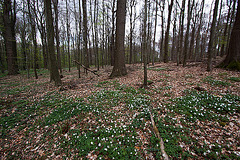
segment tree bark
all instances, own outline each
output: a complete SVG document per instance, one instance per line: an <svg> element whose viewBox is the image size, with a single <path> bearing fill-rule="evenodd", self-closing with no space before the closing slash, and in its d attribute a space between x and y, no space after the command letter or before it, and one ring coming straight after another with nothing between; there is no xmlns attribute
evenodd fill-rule
<svg viewBox="0 0 240 160"><path fill-rule="evenodd" d="M5 57L4 46L3 48L4 45L1 41L0 43L0 65L1 73L4 73L5 71Z"/></svg>
<svg viewBox="0 0 240 160"><path fill-rule="evenodd" d="M126 0L118 0L117 3L117 14L116 33L116 48L114 56L114 66L111 74L110 77L114 77L126 75L127 73L126 67L125 64L125 50L124 46L125 32L126 11Z"/></svg>
<svg viewBox="0 0 240 160"><path fill-rule="evenodd" d="M25 6L25 2L24 0L22 4L23 6L23 19L21 23L22 25L20 26L20 30L21 34L20 32L21 44L21 52L23 56L23 64L22 69L25 70L27 69L27 57L26 42L26 20L27 22L26 17Z"/></svg>
<svg viewBox="0 0 240 160"><path fill-rule="evenodd" d="M75 38L76 36L75 40L76 39L75 58L76 61L80 61L80 53L79 55L80 51L80 43L79 36L80 38L79 30L79 26L78 28L79 23L78 23L80 18L78 16L76 8L76 2L77 1L73 0L74 6L74 10L75 24L75 28L76 34ZM81 77L80 72L80 67L81 66L77 65L78 74L78 78L79 78Z"/></svg>
<svg viewBox="0 0 240 160"><path fill-rule="evenodd" d="M96 61L95 63L97 67L97 70L99 70L99 61L98 46L98 24L97 26L98 22L98 0L95 0L94 13L95 13L94 16L94 20L95 36L95 61ZM113 51L114 45L114 40L112 40L112 44L111 47L113 47L112 50L111 54L113 55L113 53L114 49ZM112 39L114 36L113 37L114 31L112 31ZM112 59L113 61L113 57L112 55ZM114 0L113 4L115 1L116 0ZM113 23L114 25L114 22Z"/></svg>
<svg viewBox="0 0 240 160"><path fill-rule="evenodd" d="M53 0L54 7L55 19L55 35L56 41L57 57L58 69L60 70L60 74L62 74L61 58L60 51L60 46L59 35L58 20L58 13L59 15L58 10L58 0Z"/></svg>
<svg viewBox="0 0 240 160"><path fill-rule="evenodd" d="M147 0L145 0L144 11L144 20L143 35L143 53L144 51L143 55L144 69L144 78L143 87L147 87L147 52L146 54L147 50L147 39L146 35L147 23L146 25L147 21Z"/></svg>
<svg viewBox="0 0 240 160"><path fill-rule="evenodd" d="M156 39L156 34L157 28L156 30L157 26L157 20L158 14L157 16L158 12L158 0L156 0L155 4L156 2L155 11L155 17L154 32L153 47L152 60L152 64L154 67L155 61L155 56L156 52L155 49L156 51L155 47L156 41L155 43Z"/></svg>
<svg viewBox="0 0 240 160"><path fill-rule="evenodd" d="M87 33L88 31L87 27L88 29L87 24L87 11L86 0L82 0L83 17L83 34L84 48L83 46L84 58L85 65L88 69L89 67L89 60L88 47L88 43L87 39L88 35Z"/></svg>
<svg viewBox="0 0 240 160"><path fill-rule="evenodd" d="M162 3L162 8L161 15L162 25L161 23L162 28L162 32L160 46L160 57L159 61L161 62L162 60L162 56L164 52L164 14L165 4L165 0L163 0Z"/></svg>
<svg viewBox="0 0 240 160"><path fill-rule="evenodd" d="M166 63L170 60L169 59L168 53L169 49L168 41L169 37L169 33L170 27L171 17L173 5L173 0L171 0L171 3L168 8L169 13L168 14L168 18L167 27L165 35L165 39L164 52L165 53L164 56L164 63Z"/></svg>
<svg viewBox="0 0 240 160"><path fill-rule="evenodd" d="M111 66L114 66L114 58L115 44L115 40L114 42L115 38L115 35L114 37L115 34L114 35L115 28L115 4L116 0L113 0L112 5L112 26L111 41L110 49L111 51ZM99 68L98 69L99 71Z"/></svg>
<svg viewBox="0 0 240 160"><path fill-rule="evenodd" d="M79 28L78 43L78 52L79 50L78 55L78 60L82 65L81 60L82 62L81 45L82 47L81 42L81 37L80 36L82 32L82 20L81 5L81 0L78 1L79 5ZM78 68L78 77L80 78L81 77L80 66Z"/></svg>
<svg viewBox="0 0 240 160"><path fill-rule="evenodd" d="M10 75L14 75L18 74L17 54L16 43L15 27L16 19L16 1L14 0L12 5L12 1L10 0L4 0L3 5L3 23L4 27L3 32L5 43L5 47L7 56L8 70L8 74Z"/></svg>
<svg viewBox="0 0 240 160"><path fill-rule="evenodd" d="M50 74L50 81L54 81L56 86L60 86L62 83L59 74L56 59L55 55L54 40L54 32L53 21L51 5L51 1L49 0L44 0L45 8L46 23L47 27L47 31L48 49L49 56Z"/></svg>
<svg viewBox="0 0 240 160"><path fill-rule="evenodd" d="M68 45L67 46L68 59L68 63L69 73L71 70L71 62L70 47L70 28L69 17L68 4L68 0L66 0L66 18L67 32L67 41Z"/></svg>
<svg viewBox="0 0 240 160"><path fill-rule="evenodd" d="M228 47L230 39L232 27L235 13L236 8L235 10L236 5L236 1L238 0L233 0L232 12L230 20L230 23L228 28L228 32L227 36L228 34L227 43L227 47Z"/></svg>

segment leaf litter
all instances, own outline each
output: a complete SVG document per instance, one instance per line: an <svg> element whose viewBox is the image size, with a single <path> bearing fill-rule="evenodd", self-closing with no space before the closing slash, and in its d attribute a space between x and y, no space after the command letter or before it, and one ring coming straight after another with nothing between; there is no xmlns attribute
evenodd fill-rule
<svg viewBox="0 0 240 160"><path fill-rule="evenodd" d="M154 134L149 113L149 107L151 107L154 120L165 145L165 149L170 159L197 159L214 158L238 159L240 155L240 122L239 118L240 92L239 73L216 68L211 72L206 72L203 64L193 64L189 67L184 68L171 63L160 63L148 69L148 80L152 82L148 89L139 88L143 82L143 70L141 64L127 65L128 75L119 78L109 79L112 68L108 66L98 72L100 78L90 73L86 75L82 73L81 78L77 78L77 70L75 69L71 72L64 71L63 85L64 91L49 83L48 73L44 72L37 81L33 77L27 79L26 74L2 77L0 85L1 89L0 110L1 119L0 124L1 133L0 144L1 159L19 158L24 159L34 159L38 158L47 159L62 159L67 157L71 159L81 158L94 159L162 159L159 140ZM195 87L201 87L206 91L196 91Z"/></svg>

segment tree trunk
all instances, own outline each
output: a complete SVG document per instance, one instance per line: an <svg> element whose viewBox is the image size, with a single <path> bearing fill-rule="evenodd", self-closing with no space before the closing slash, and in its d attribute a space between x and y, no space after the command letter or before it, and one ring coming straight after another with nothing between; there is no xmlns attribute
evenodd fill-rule
<svg viewBox="0 0 240 160"><path fill-rule="evenodd" d="M70 48L70 33L71 35L70 30L69 16L68 7L69 7L68 4L68 0L66 0L66 18L67 32L67 40L68 44L67 47L68 59L68 63L69 73L71 70L71 63Z"/></svg>
<svg viewBox="0 0 240 160"><path fill-rule="evenodd" d="M114 77L126 75L127 73L126 67L125 64L125 50L124 46L125 32L126 11L126 0L118 0L117 3L117 14L116 33L116 48L114 56L114 66L111 74L110 77Z"/></svg>
<svg viewBox="0 0 240 160"><path fill-rule="evenodd" d="M162 1L162 8L161 15L162 25L161 23L162 28L162 32L160 46L160 59L159 59L161 63L162 59L162 56L164 52L164 13L165 5L165 1L166 0Z"/></svg>
<svg viewBox="0 0 240 160"><path fill-rule="evenodd" d="M168 43L169 35L170 26L171 18L172 11L173 5L173 0L171 0L171 3L168 8L169 13L168 14L168 18L167 27L165 35L165 39L164 52L165 53L164 56L164 63L167 63L169 59L168 55L169 47Z"/></svg>
<svg viewBox="0 0 240 160"><path fill-rule="evenodd" d="M60 74L62 74L61 58L60 52L60 48L59 35L58 20L58 0L53 0L54 7L55 19L55 35L56 41L57 57L58 69L60 70Z"/></svg>
<svg viewBox="0 0 240 160"><path fill-rule="evenodd" d="M154 67L155 60L155 56L156 52L155 49L156 51L155 47L156 41L155 43L156 39L156 34L157 28L156 30L157 26L157 20L158 14L157 16L158 12L158 0L156 0L155 4L156 2L155 11L155 17L154 32L153 47L152 60L152 64Z"/></svg>
<svg viewBox="0 0 240 160"><path fill-rule="evenodd" d="M233 0L232 12L230 20L230 23L228 28L228 32L227 36L228 34L227 43L227 47L228 47L230 39L232 27L233 20L234 18L235 12L236 8L235 10L236 5L236 1L238 0Z"/></svg>
<svg viewBox="0 0 240 160"><path fill-rule="evenodd" d="M175 44L176 42L176 28L177 14L177 8L174 13L174 17L173 28L173 36L172 43L171 56L170 60L173 61L175 57L175 53L176 47L178 44L179 43Z"/></svg>
<svg viewBox="0 0 240 160"><path fill-rule="evenodd" d="M33 62L34 60L33 65L35 78L38 79L37 70L36 71L37 67L37 47L36 32L35 19L36 18L32 17L32 11L30 6L33 6L36 7L34 6L35 4L35 3L33 0L34 5L33 3L33 5L30 4L30 0L26 1L28 2L28 8L29 20L31 27L31 31L32 39L34 47L34 53L33 53L34 55Z"/></svg>
<svg viewBox="0 0 240 160"><path fill-rule="evenodd" d="M189 35L190 23L192 15L192 12L194 4L194 0L193 0L192 5L191 7L191 0L189 0L188 3L188 16L187 21L188 19L187 24L187 29L185 35L184 45L183 58L183 67L187 66L186 65L187 56L188 50L189 42L188 38L189 40Z"/></svg>
<svg viewBox="0 0 240 160"><path fill-rule="evenodd" d="M238 0L237 12L236 15L235 22L233 26L233 28L231 34L229 46L227 51L227 55L225 59L219 66L219 67L228 68L226 69L236 70L240 71L240 44L239 46L240 38L240 0Z"/></svg>
<svg viewBox="0 0 240 160"><path fill-rule="evenodd" d="M180 16L179 26L180 32L179 44L178 49L179 47L179 52L177 54L177 65L181 64L182 62L183 45L183 39L184 23L184 18L185 4L185 0L182 1L182 6Z"/></svg>
<svg viewBox="0 0 240 160"><path fill-rule="evenodd" d="M143 87L147 87L147 56L146 58L147 54L147 39L146 35L147 23L146 25L147 21L147 0L145 0L144 11L144 20L143 35L143 50L144 54L143 52L144 69L144 78Z"/></svg>
<svg viewBox="0 0 240 160"><path fill-rule="evenodd" d="M5 54L3 45L4 45L1 41L0 43L0 65L1 73L4 73L5 71L5 64L4 66L5 58Z"/></svg>
<svg viewBox="0 0 240 160"><path fill-rule="evenodd" d="M87 39L88 35L87 31L88 33L87 24L87 11L86 0L82 0L83 17L83 36L84 46L83 50L84 58L85 65L88 69L89 67L89 60L88 47L88 43Z"/></svg>
<svg viewBox="0 0 240 160"><path fill-rule="evenodd" d="M4 0L3 5L3 23L4 27L3 32L5 43L5 47L7 56L8 68L8 74L10 75L14 75L18 74L17 54L16 43L15 27L16 19L16 1L14 0L13 5L11 1L12 0Z"/></svg>
<svg viewBox="0 0 240 160"><path fill-rule="evenodd" d="M214 51L213 45L214 35L215 33L216 23L218 8L219 0L216 0L215 3L213 18L211 28L210 34L210 38L208 48L208 60L207 67L207 71L212 71L212 63L213 49Z"/></svg>
<svg viewBox="0 0 240 160"><path fill-rule="evenodd" d="M79 58L80 53L79 55L80 49L80 41L79 39L80 35L78 29L79 29L78 25L79 25L78 21L79 23L79 19L77 15L76 5L76 1L74 0L73 1L74 5L74 9L75 25L75 30L76 34L75 39L76 39L75 58L76 61L80 62L80 56ZM78 74L78 78L80 78L80 65L77 65Z"/></svg>
<svg viewBox="0 0 240 160"><path fill-rule="evenodd" d="M102 15L103 18L102 23L103 21L102 28L102 51L101 60L102 64L101 62L102 68L104 68L104 61L105 47L104 43L105 37L105 10L104 1L102 1L102 11L103 17Z"/></svg>
<svg viewBox="0 0 240 160"><path fill-rule="evenodd" d="M114 37L115 33L114 35L115 27L115 4L116 0L113 0L112 11L112 27L111 40L111 44L110 48L111 52L111 66L114 66L114 58L115 44L115 40L114 42L115 36Z"/></svg>
<svg viewBox="0 0 240 160"><path fill-rule="evenodd" d="M93 54L95 54L94 48L95 44L95 39L94 24L95 24L94 19L93 13L94 9L93 11L92 6L93 1L91 0L90 1L90 10L91 24L91 28L92 34L91 32L92 42L92 48L90 52L90 65L93 65ZM91 48L90 41L91 43L90 36L89 38L89 48Z"/></svg>
<svg viewBox="0 0 240 160"><path fill-rule="evenodd" d="M219 31L215 36L215 41L214 46L215 50L214 55L214 59L216 59L216 56L220 55L219 54L220 46L221 42L221 38L222 32L221 27L223 26L221 21L222 17L222 14L219 14L217 22L217 29L215 30ZM223 0L220 1L220 6L219 13L222 13L223 4Z"/></svg>
<svg viewBox="0 0 240 160"><path fill-rule="evenodd" d="M136 4L135 0L131 0L130 3L130 11L129 12L130 16L129 14L130 18L130 52L129 63L132 64L133 58L133 8Z"/></svg>
<svg viewBox="0 0 240 160"><path fill-rule="evenodd" d="M152 48L151 45L151 36L152 26L151 19L150 17L152 16L150 12L151 10L151 4L149 1L148 6L148 7L147 11L148 9L147 18L148 16L147 21L147 52L146 50L147 56L146 54L147 58L147 64L151 63L150 62Z"/></svg>
<svg viewBox="0 0 240 160"><path fill-rule="evenodd" d="M20 33L21 31L20 35L21 41L21 52L23 56L23 70L26 70L27 68L27 60L26 57L27 57L26 53L27 55L26 50L27 52L26 47L26 21L27 21L25 16L26 14L27 13L23 12L23 17L22 24L20 28ZM23 9L25 12L25 1L23 1Z"/></svg>
<svg viewBox="0 0 240 160"><path fill-rule="evenodd" d="M95 61L96 61L95 63L98 71L99 69L99 61L98 46L98 24L97 26L98 22L98 0L95 0L94 11L95 15L94 13L94 20L95 36ZM113 55L113 49L111 54ZM110 46L114 46L113 44Z"/></svg>
<svg viewBox="0 0 240 160"><path fill-rule="evenodd" d="M196 35L197 33L196 40L195 55L195 60L196 62L198 58L199 60L200 55L199 57L200 45L200 38L201 40L200 36L201 38L200 33L202 26L202 22L203 12L205 0L203 0L201 5L201 9L200 13L201 11L199 26L198 24L198 29Z"/></svg>
<svg viewBox="0 0 240 160"><path fill-rule="evenodd" d="M82 64L81 62L82 60L81 54L82 56L81 51L81 37L80 36L82 32L82 20L81 5L81 0L77 1L79 2L79 28L78 43L78 61ZM79 64L78 66L78 77L80 78L81 77L80 66Z"/></svg>
<svg viewBox="0 0 240 160"><path fill-rule="evenodd" d="M60 86L61 85L61 81L58 70L55 54L54 41L54 32L53 21L51 5L51 1L49 0L44 0L45 7L46 23L47 27L47 31L48 49L49 56L50 74L50 81L54 81L56 86Z"/></svg>
<svg viewBox="0 0 240 160"><path fill-rule="evenodd" d="M192 60L192 58L194 54L194 48L195 36L196 24L196 20L194 20L192 30L190 44L189 53L188 51L189 55L188 53L188 59Z"/></svg>

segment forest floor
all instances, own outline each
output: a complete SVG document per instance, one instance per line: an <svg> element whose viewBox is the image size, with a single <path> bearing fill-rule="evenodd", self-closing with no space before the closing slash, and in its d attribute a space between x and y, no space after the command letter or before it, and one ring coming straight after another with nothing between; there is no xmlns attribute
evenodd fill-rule
<svg viewBox="0 0 240 160"><path fill-rule="evenodd" d="M211 72L206 72L206 65L201 63L189 63L187 67L178 66L174 63L158 63L148 67L148 88L141 88L143 81L143 67L139 64L127 65L128 72L126 76L110 79L111 67L100 68L99 77L89 72L88 75L81 73L81 78L78 78L76 67L70 72L64 69L62 78L63 84L62 88L55 87L53 83L49 83L49 74L47 70L39 69L39 79L34 79L34 74L28 79L25 71L16 76L0 75L0 159L130 159L162 159L160 147L160 141L156 136L151 121L150 115L152 115L159 133L163 140L166 152L171 159L240 159L240 73L216 68Z"/></svg>

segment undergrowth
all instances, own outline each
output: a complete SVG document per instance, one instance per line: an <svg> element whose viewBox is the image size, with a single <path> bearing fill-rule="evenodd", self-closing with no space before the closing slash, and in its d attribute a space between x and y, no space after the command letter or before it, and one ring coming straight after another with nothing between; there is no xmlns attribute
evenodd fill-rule
<svg viewBox="0 0 240 160"><path fill-rule="evenodd" d="M207 92L187 91L185 96L173 99L168 103L164 103L156 108L153 107L154 102L151 98L152 92L146 89L137 89L125 85L121 85L118 81L104 81L98 83L99 90L90 96L83 98L70 98L66 95L56 92L49 92L37 99L33 100L24 99L17 101L6 101L0 100L0 109L4 112L0 119L0 123L1 137L8 139L12 137L8 134L14 129L26 133L26 138L22 141L34 143L34 137L38 137L41 133L38 143L45 144L47 150L52 150L52 146L55 146L53 151L55 155L61 155L66 159L70 157L75 159L88 158L95 155L99 159L145 159L143 145L147 146L146 151L151 154L157 159L161 159L160 141L155 135L151 128L150 117L150 110L152 113L159 132L164 141L165 149L171 159L198 159L199 157L207 159L226 158L237 159L236 153L222 154L222 148L231 150L231 145L214 142L208 144L203 141L196 139L196 137L204 137L197 130L203 130L195 122L214 122L219 123L223 128L229 121L230 117L240 112L240 97L231 94L217 95L213 95ZM205 82L215 85L225 85L225 83L213 80L210 76ZM158 88L155 90L171 90L172 86ZM27 154L31 152L31 149L25 149L22 154ZM148 144L143 144L143 137L147 137ZM172 92L168 92L165 96L171 96ZM14 153L8 151L9 156ZM7 150L9 146L2 147ZM20 158L20 153L15 152Z"/></svg>

